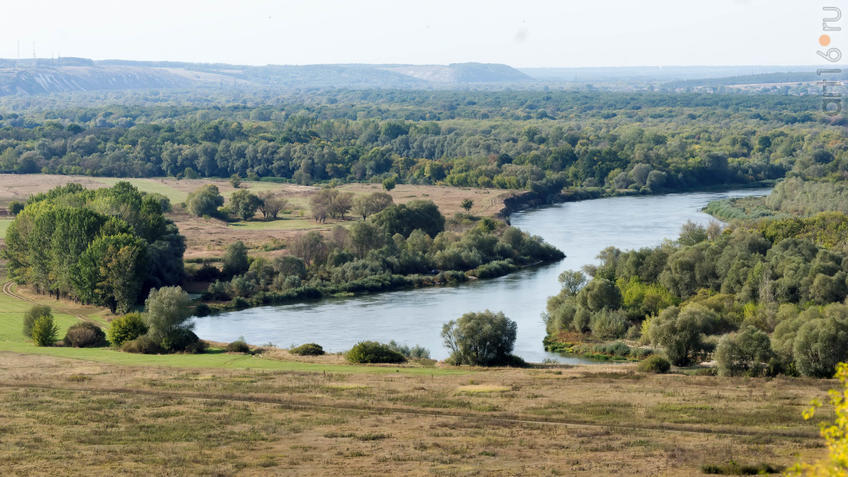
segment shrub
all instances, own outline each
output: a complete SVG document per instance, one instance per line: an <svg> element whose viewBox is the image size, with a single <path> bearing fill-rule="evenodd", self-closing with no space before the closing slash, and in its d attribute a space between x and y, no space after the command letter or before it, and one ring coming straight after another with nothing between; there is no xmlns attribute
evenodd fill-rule
<svg viewBox="0 0 848 477"><path fill-rule="evenodd" d="M243 338L240 338L232 342L227 345L226 349L228 352L241 353L250 353L249 345L245 342Z"/></svg>
<svg viewBox="0 0 848 477"><path fill-rule="evenodd" d="M483 366L502 365L508 364L512 359L511 354L517 334L517 324L502 313L494 313L487 310L481 313L466 313L457 320L452 320L443 326L442 334L445 344L452 352L450 361L456 364L463 364Z"/></svg>
<svg viewBox="0 0 848 477"><path fill-rule="evenodd" d="M388 345L372 341L365 341L355 344L346 354L346 359L351 362L356 363L401 363L406 361L406 357L394 350Z"/></svg>
<svg viewBox="0 0 848 477"><path fill-rule="evenodd" d="M34 305L25 313L23 323L23 335L31 339L35 321L42 316L52 316L51 310L49 306L39 305Z"/></svg>
<svg viewBox="0 0 848 477"><path fill-rule="evenodd" d="M653 355L642 361L638 365L638 370L642 372L663 374L668 372L670 370L671 364L666 358L657 355Z"/></svg>
<svg viewBox="0 0 848 477"><path fill-rule="evenodd" d="M37 318L33 324L32 331L32 338L38 346L53 346L57 340L58 328L55 324L52 315L42 315Z"/></svg>
<svg viewBox="0 0 848 477"><path fill-rule="evenodd" d="M66 346L81 347L97 347L106 345L106 336L102 329L93 323L87 322L81 322L71 326L67 331L63 341Z"/></svg>
<svg viewBox="0 0 848 477"><path fill-rule="evenodd" d="M388 344L392 349L403 355L408 359L430 359L430 351L426 348L416 345L411 347L406 345L401 345L393 340Z"/></svg>
<svg viewBox="0 0 848 477"><path fill-rule="evenodd" d="M767 372L769 364L773 356L770 340L767 334L760 330L751 326L746 326L741 332L724 336L718 344L715 354L719 374L723 376L738 376L742 375L753 376L761 376Z"/></svg>
<svg viewBox="0 0 848 477"><path fill-rule="evenodd" d="M307 356L316 356L325 354L324 350L320 345L313 343L307 343L291 349L290 348L289 352L296 355Z"/></svg>
<svg viewBox="0 0 848 477"><path fill-rule="evenodd" d="M120 346L124 343L135 339L147 333L148 329L140 313L131 313L112 320L108 333L109 341L116 346Z"/></svg>
<svg viewBox="0 0 848 477"><path fill-rule="evenodd" d="M160 342L162 348L168 351L183 351L189 353L199 353L205 350L206 346L192 330L185 328L178 328L164 338Z"/></svg>
<svg viewBox="0 0 848 477"><path fill-rule="evenodd" d="M152 354L160 354L164 351L158 342L148 335L143 335L129 341L124 342L121 346L122 351L133 353Z"/></svg>

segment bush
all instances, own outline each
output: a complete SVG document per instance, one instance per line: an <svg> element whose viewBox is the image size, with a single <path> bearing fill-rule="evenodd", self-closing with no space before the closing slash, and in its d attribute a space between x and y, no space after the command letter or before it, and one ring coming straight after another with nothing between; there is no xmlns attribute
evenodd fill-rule
<svg viewBox="0 0 848 477"><path fill-rule="evenodd" d="M372 341L364 341L356 344L346 354L346 359L353 363L402 363L406 361L405 357L387 345Z"/></svg>
<svg viewBox="0 0 848 477"><path fill-rule="evenodd" d="M34 305L25 313L23 323L23 335L31 339L33 331L33 325L38 318L42 316L48 316L52 317L52 315L50 307L42 305Z"/></svg>
<svg viewBox="0 0 848 477"><path fill-rule="evenodd" d="M126 342L131 341L147 333L148 329L140 313L131 313L112 320L108 333L109 341L116 346L120 346Z"/></svg>
<svg viewBox="0 0 848 477"><path fill-rule="evenodd" d="M392 340L388 346L399 353L403 355L408 359L430 359L430 351L426 348L416 345L411 347L406 345L402 345Z"/></svg>
<svg viewBox="0 0 848 477"><path fill-rule="evenodd" d="M143 335L129 341L124 342L121 346L121 350L130 353L155 354L163 353L164 351L158 342L148 335Z"/></svg>
<svg viewBox="0 0 848 477"><path fill-rule="evenodd" d="M718 373L723 376L761 376L768 371L769 363L773 357L769 336L762 331L751 326L746 326L740 333L725 335L718 344L715 354L715 358L718 365Z"/></svg>
<svg viewBox="0 0 848 477"><path fill-rule="evenodd" d="M106 336L101 328L89 322L83 322L72 325L67 331L63 341L66 346L81 347L97 347L106 345Z"/></svg>
<svg viewBox="0 0 848 477"><path fill-rule="evenodd" d="M192 330L184 328L178 328L162 339L160 343L162 348L172 352L181 351L189 353L198 353L203 352L206 348L206 344L199 339L199 338Z"/></svg>
<svg viewBox="0 0 848 477"><path fill-rule="evenodd" d="M296 355L307 356L316 356L325 354L324 350L320 345L313 343L307 343L291 349L290 348L289 352Z"/></svg>
<svg viewBox="0 0 848 477"><path fill-rule="evenodd" d="M649 357L638 364L638 370L642 372L663 374L668 372L670 370L671 364L667 359L661 356L654 355Z"/></svg>
<svg viewBox="0 0 848 477"><path fill-rule="evenodd" d="M38 346L53 346L57 340L58 328L55 324L52 315L42 315L37 318L33 324L32 331L32 338Z"/></svg>
<svg viewBox="0 0 848 477"><path fill-rule="evenodd" d="M464 364L482 366L489 366L506 365L514 359L511 355L517 333L517 324L502 313L494 313L487 310L481 313L466 313L457 320L453 320L443 325L442 336L446 345L452 352L450 361L458 365Z"/></svg>
<svg viewBox="0 0 848 477"><path fill-rule="evenodd" d="M226 349L228 352L241 353L250 353L249 345L245 342L243 338L239 338L239 339L232 342L227 345Z"/></svg>

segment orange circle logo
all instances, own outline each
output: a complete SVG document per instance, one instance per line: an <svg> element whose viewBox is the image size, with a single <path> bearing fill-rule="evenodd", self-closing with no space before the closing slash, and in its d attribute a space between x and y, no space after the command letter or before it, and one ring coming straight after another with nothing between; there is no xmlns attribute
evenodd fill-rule
<svg viewBox="0 0 848 477"><path fill-rule="evenodd" d="M819 41L820 45L823 46L827 46L830 44L831 40L830 36L825 34L820 36Z"/></svg>

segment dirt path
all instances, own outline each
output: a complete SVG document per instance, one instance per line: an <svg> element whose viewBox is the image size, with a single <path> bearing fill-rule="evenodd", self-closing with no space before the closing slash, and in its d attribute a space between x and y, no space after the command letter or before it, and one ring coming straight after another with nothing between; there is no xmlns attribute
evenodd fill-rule
<svg viewBox="0 0 848 477"><path fill-rule="evenodd" d="M12 281L6 281L2 286L2 293L10 297L23 301L35 304L39 303L29 298L16 294L13 290L16 284ZM51 305L51 307L61 312L75 317L80 320L97 324L96 322L85 316L78 313L59 306Z"/></svg>

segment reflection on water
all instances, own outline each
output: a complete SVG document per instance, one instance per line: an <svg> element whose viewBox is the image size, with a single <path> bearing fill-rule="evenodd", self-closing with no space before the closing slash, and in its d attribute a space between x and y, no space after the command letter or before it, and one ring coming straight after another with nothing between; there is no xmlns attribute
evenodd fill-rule
<svg viewBox="0 0 848 477"><path fill-rule="evenodd" d="M597 253L608 246L629 249L659 245L664 239L676 237L682 224L688 221L707 224L712 218L699 211L710 201L722 198L768 194L767 188L736 191L611 198L567 203L516 213L511 216L512 224L532 234L540 236L566 253L567 258L559 263L525 270L497 279L471 282L455 287L418 289L350 298L329 299L308 303L256 308L196 319L196 332L202 338L217 341L231 341L241 336L254 345L270 343L284 347L315 341L331 352L344 351L360 340L395 341L411 345L418 344L431 350L432 358L443 359L448 355L440 337L442 324L467 312L485 310L502 311L519 324L515 353L528 361L537 362L550 358L573 363L581 360L546 353L541 346L545 331L541 316L548 297L558 292L557 275L567 269L578 269L584 265L597 262Z"/></svg>

